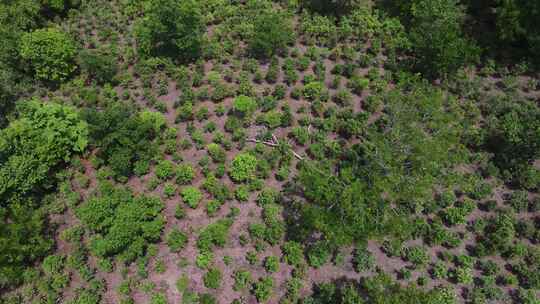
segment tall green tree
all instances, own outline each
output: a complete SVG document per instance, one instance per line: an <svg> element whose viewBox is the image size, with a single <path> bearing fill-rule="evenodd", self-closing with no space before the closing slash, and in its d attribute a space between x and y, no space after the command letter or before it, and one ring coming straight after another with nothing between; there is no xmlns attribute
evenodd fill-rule
<svg viewBox="0 0 540 304"><path fill-rule="evenodd" d="M138 23L136 29L136 36L140 52L146 56L167 56L185 61L190 61L200 56L202 39L205 28L198 1L194 0L177 1L175 0L154 0L148 2L148 7L145 8L145 15Z"/></svg>
<svg viewBox="0 0 540 304"><path fill-rule="evenodd" d="M77 53L77 48L74 41L65 33L58 29L54 28L46 28L23 34L21 38L20 53L22 59L29 63L37 78L50 81L64 81L76 70L75 57Z"/></svg>
<svg viewBox="0 0 540 304"><path fill-rule="evenodd" d="M86 122L82 121L74 108L53 103L44 103L35 99L19 103L17 108L18 118L10 123L8 127L0 131L0 161L2 165L0 169L0 198L9 200L32 191L37 186L47 181L49 170L63 161L67 161L73 153L81 152L86 148L88 141L88 127Z"/></svg>
<svg viewBox="0 0 540 304"><path fill-rule="evenodd" d="M8 287L21 282L23 270L37 259L45 255L51 247L52 243L50 236L45 236L47 229L44 213L40 204L41 197L54 186L54 171L63 161L68 160L73 153L81 152L86 148L88 132L86 123L81 120L74 108L52 103L44 103L37 100L30 100L19 104L16 110L17 118L9 124L7 128L0 130L0 253L0 288Z"/></svg>
<svg viewBox="0 0 540 304"><path fill-rule="evenodd" d="M287 45L293 38L292 24L289 17L284 14L277 12L264 12L257 16L254 22L254 30L248 41L249 49L254 56L260 58L269 58L273 55L285 49Z"/></svg>
<svg viewBox="0 0 540 304"><path fill-rule="evenodd" d="M504 41L520 44L522 46L528 47L532 54L537 54L540 50L540 2L536 1L518 0L498 0L495 8L496 14L496 20L497 30L500 37Z"/></svg>
<svg viewBox="0 0 540 304"><path fill-rule="evenodd" d="M368 1L364 0L299 0L301 6L309 9L320 14L327 15L341 16L349 13L355 9L368 4Z"/></svg>
<svg viewBox="0 0 540 304"><path fill-rule="evenodd" d="M456 0L414 0L411 7L411 19L410 36L413 48L416 68L420 70L430 77L438 77L446 75L455 71L461 67L476 60L479 54L479 50L472 41L467 38L462 28L465 16L462 8Z"/></svg>

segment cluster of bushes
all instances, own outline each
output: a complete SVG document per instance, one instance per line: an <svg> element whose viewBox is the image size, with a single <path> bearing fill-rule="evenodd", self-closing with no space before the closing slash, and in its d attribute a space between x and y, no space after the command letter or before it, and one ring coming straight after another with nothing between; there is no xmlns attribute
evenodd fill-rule
<svg viewBox="0 0 540 304"><path fill-rule="evenodd" d="M92 109L88 109L83 113L83 117L88 121L92 146L99 147L98 157L102 159L103 163L111 168L117 179L122 180L126 180L133 172L136 168L138 175L147 173L151 159L157 154L157 145L153 142L159 135L165 126L165 120L161 113L147 111L137 112L129 106L122 103L114 103L102 110Z"/></svg>
<svg viewBox="0 0 540 304"><path fill-rule="evenodd" d="M164 224L164 219L161 212L164 206L160 200L154 197L140 196L134 196L129 190L114 186L108 182L104 182L99 185L99 194L93 197L76 209L76 215L93 235L90 244L91 251L96 255L102 257L118 256L123 261L127 263L145 255L149 243L159 241ZM176 240L174 245L180 246Z"/></svg>

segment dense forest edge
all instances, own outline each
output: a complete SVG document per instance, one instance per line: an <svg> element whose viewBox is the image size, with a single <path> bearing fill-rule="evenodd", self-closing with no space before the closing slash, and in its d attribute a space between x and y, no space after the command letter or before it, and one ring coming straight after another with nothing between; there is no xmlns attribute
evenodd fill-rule
<svg viewBox="0 0 540 304"><path fill-rule="evenodd" d="M540 1L512 0L111 0L0 0L0 304L37 303L95 304L100 303L202 304L223 303L375 304L540 303Z"/></svg>

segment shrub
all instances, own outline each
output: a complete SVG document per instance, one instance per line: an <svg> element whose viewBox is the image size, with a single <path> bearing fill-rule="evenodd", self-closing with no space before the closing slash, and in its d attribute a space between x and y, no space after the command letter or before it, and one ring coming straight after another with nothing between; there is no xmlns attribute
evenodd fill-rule
<svg viewBox="0 0 540 304"><path fill-rule="evenodd" d="M368 250L363 248L358 248L360 249L357 249L353 258L353 263L355 267L355 270L360 273L367 271L371 271L375 266L375 260L372 254Z"/></svg>
<svg viewBox="0 0 540 304"><path fill-rule="evenodd" d="M233 288L235 291L239 291L247 289L252 282L251 272L247 271L239 270L234 273L234 283Z"/></svg>
<svg viewBox="0 0 540 304"><path fill-rule="evenodd" d="M221 271L215 268L212 268L205 274L203 278L204 284L207 288L216 289L220 288L222 278L222 274Z"/></svg>
<svg viewBox="0 0 540 304"><path fill-rule="evenodd" d="M315 81L313 81L306 84L303 89L303 97L309 100L316 100L321 99L322 96L325 92L325 88L323 83Z"/></svg>
<svg viewBox="0 0 540 304"><path fill-rule="evenodd" d="M202 251L207 251L211 250L212 246L223 247L227 241L229 229L233 221L229 219L222 219L208 225L200 232L199 237L197 243L197 247Z"/></svg>
<svg viewBox="0 0 540 304"><path fill-rule="evenodd" d="M418 266L419 265L425 265L429 260L429 256L425 248L417 246L413 246L415 247L408 247L404 249L402 253L402 257L406 260Z"/></svg>
<svg viewBox="0 0 540 304"><path fill-rule="evenodd" d="M206 208L207 214L211 217L215 215L219 210L223 204L223 203L217 200L211 200L207 202Z"/></svg>
<svg viewBox="0 0 540 304"><path fill-rule="evenodd" d="M55 28L46 28L36 30L32 32L23 34L21 38L20 51L21 58L28 62L33 69L37 78L50 81L64 81L76 70L76 66L74 62L77 50L74 42L67 34Z"/></svg>
<svg viewBox="0 0 540 304"><path fill-rule="evenodd" d="M247 185L241 185L237 187L235 191L235 198L240 201L243 202L247 201L249 198L249 193L250 195L249 188Z"/></svg>
<svg viewBox="0 0 540 304"><path fill-rule="evenodd" d="M168 198L169 198L173 197L176 193L177 188L176 187L175 185L168 183L167 182L164 186L163 191L164 195Z"/></svg>
<svg viewBox="0 0 540 304"><path fill-rule="evenodd" d="M258 302L263 302L267 301L270 297L271 296L274 285L273 279L271 277L268 277L264 278L259 279L259 281L254 284L253 288L253 292Z"/></svg>
<svg viewBox="0 0 540 304"><path fill-rule="evenodd" d="M190 207L194 209L197 208L198 205L203 196L201 192L197 188L192 186L184 187L181 191L181 195L184 202Z"/></svg>
<svg viewBox="0 0 540 304"><path fill-rule="evenodd" d="M196 260L196 265L198 268L205 269L209 267L212 262L214 258L214 256L212 252L210 251L204 251L197 255Z"/></svg>
<svg viewBox="0 0 540 304"><path fill-rule="evenodd" d="M187 243L188 239L187 235L181 231L177 228L175 228L168 234L167 239L167 245L169 246L170 250L174 252L178 252L182 249L184 248Z"/></svg>
<svg viewBox="0 0 540 304"><path fill-rule="evenodd" d="M183 219L185 217L186 213L182 205L178 204L175 208L175 213L174 215L176 219Z"/></svg>
<svg viewBox="0 0 540 304"><path fill-rule="evenodd" d="M216 304L218 303L216 299L213 295L206 293L204 293L199 295L199 303L202 304Z"/></svg>
<svg viewBox="0 0 540 304"><path fill-rule="evenodd" d="M236 97L233 102L233 110L237 113L242 117L249 117L257 108L257 103L250 97L242 95L241 95L237 97Z"/></svg>
<svg viewBox="0 0 540 304"><path fill-rule="evenodd" d="M516 212L524 212L528 210L529 203L528 198L528 194L526 191L520 190L521 191L516 191L512 193L509 203Z"/></svg>
<svg viewBox="0 0 540 304"><path fill-rule="evenodd" d="M279 269L279 260L277 257L273 256L270 256L266 258L264 262L264 266L266 270L267 271L271 273L277 272Z"/></svg>
<svg viewBox="0 0 540 304"><path fill-rule="evenodd" d="M190 183L193 179L195 175L195 171L194 169L191 165L187 164L180 164L176 169L176 181L178 184L185 185Z"/></svg>
<svg viewBox="0 0 540 304"><path fill-rule="evenodd" d="M162 180L164 180L168 179L173 176L175 170L175 166L174 163L168 160L162 160L157 164L155 168L155 172L156 176Z"/></svg>
<svg viewBox="0 0 540 304"><path fill-rule="evenodd" d="M229 174L233 180L237 182L241 182L246 181L254 177L254 174L257 167L257 158L249 153L241 153L234 158L232 162L232 167Z"/></svg>
<svg viewBox="0 0 540 304"><path fill-rule="evenodd" d="M354 93L358 95L362 94L362 92L368 88L369 84L369 79L357 76L353 76L348 83L348 87L352 89Z"/></svg>
<svg viewBox="0 0 540 304"><path fill-rule="evenodd" d="M176 282L176 287L177 291L182 293L187 289L189 285L190 279L187 275L183 274Z"/></svg>
<svg viewBox="0 0 540 304"><path fill-rule="evenodd" d="M473 283L473 273L471 268L465 267L460 267L456 268L454 273L456 281L459 283L468 285Z"/></svg>
<svg viewBox="0 0 540 304"><path fill-rule="evenodd" d="M433 277L436 279L446 279L448 276L448 269L446 265L442 262L437 262L434 266L432 270Z"/></svg>
<svg viewBox="0 0 540 304"><path fill-rule="evenodd" d="M168 304L168 303L167 299L165 295L161 293L154 293L156 294L152 295L150 302L150 304Z"/></svg>
<svg viewBox="0 0 540 304"><path fill-rule="evenodd" d="M308 258L309 265L313 267L317 268L322 266L328 262L331 256L332 251L327 242L323 241L319 241L312 245L309 249L307 254Z"/></svg>
<svg viewBox="0 0 540 304"><path fill-rule="evenodd" d="M51 276L61 274L62 271L64 267L64 257L60 255L49 255L43 260L42 265L43 272L47 275Z"/></svg>
<svg viewBox="0 0 540 304"><path fill-rule="evenodd" d="M450 226L452 226L460 224L464 224L466 220L466 215L460 208L452 207L441 212L441 216L444 221Z"/></svg>
<svg viewBox="0 0 540 304"><path fill-rule="evenodd" d="M345 106L351 105L352 100L352 96L348 90L339 90L334 97L334 101L339 104Z"/></svg>
<svg viewBox="0 0 540 304"><path fill-rule="evenodd" d="M367 2L360 0L300 0L299 3L302 7L305 7L317 13L324 15L342 16L351 13L355 8L359 8L363 6Z"/></svg>
<svg viewBox="0 0 540 304"><path fill-rule="evenodd" d="M302 245L299 243L293 241L289 241L284 244L282 248L283 253L283 257L286 263L290 265L297 266L303 263L304 259L304 255Z"/></svg>
<svg viewBox="0 0 540 304"><path fill-rule="evenodd" d="M207 146L208 153L214 162L221 163L225 162L226 158L226 155L225 150L215 143L212 143Z"/></svg>

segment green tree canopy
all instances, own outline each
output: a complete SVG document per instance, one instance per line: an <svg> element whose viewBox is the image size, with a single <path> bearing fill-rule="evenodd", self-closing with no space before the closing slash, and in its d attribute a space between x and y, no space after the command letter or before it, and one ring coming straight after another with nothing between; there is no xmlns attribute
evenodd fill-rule
<svg viewBox="0 0 540 304"><path fill-rule="evenodd" d="M369 1L363 0L299 0L301 6L309 9L320 14L327 15L341 16L349 13L356 8L367 5Z"/></svg>
<svg viewBox="0 0 540 304"><path fill-rule="evenodd" d="M46 179L50 169L62 161L67 161L74 152L81 152L86 148L88 141L88 127L86 122L82 121L74 108L53 103L44 103L36 99L19 103L17 110L18 118L10 123L8 127L0 131L0 161L2 165L0 169L0 197L6 198L27 193Z"/></svg>
<svg viewBox="0 0 540 304"><path fill-rule="evenodd" d="M448 74L455 71L459 68L466 64L476 60L479 54L479 50L466 36L462 29L462 25L465 17L463 10L456 0L416 0L412 2L411 13L412 17L411 24L410 35L417 67L428 76L435 77Z"/></svg>
<svg viewBox="0 0 540 304"><path fill-rule="evenodd" d="M86 148L88 133L87 124L80 119L74 108L52 103L44 103L35 99L19 103L16 111L17 117L4 129L0 130L0 253L0 288L18 283L22 278L23 270L37 259L45 255L52 246L52 239L43 235L46 229L44 212L40 208L40 202L44 192L54 186L54 180L53 176L55 169L63 161L68 160L73 153L81 152Z"/></svg>
<svg viewBox="0 0 540 304"><path fill-rule="evenodd" d="M23 34L21 39L20 52L21 58L28 62L35 73L36 77L43 80L56 81L63 81L69 77L76 69L75 61L74 60L77 53L77 48L73 40L65 33L55 28L45 28L36 30L32 32Z"/></svg>
<svg viewBox="0 0 540 304"><path fill-rule="evenodd" d="M173 0L156 0L149 1L145 10L145 15L138 23L136 29L136 36L140 52L144 55L149 56L159 56L163 55L179 59L185 61L189 61L198 57L201 51L202 36L205 29L198 1L194 0L177 1Z"/></svg>
<svg viewBox="0 0 540 304"><path fill-rule="evenodd" d="M404 217L398 217L389 212L390 201L395 204L416 204L420 207L433 197L433 187L444 180L445 174L462 159L463 151L460 142L462 128L459 124L458 114L450 110L454 101L451 97L444 96L443 92L413 78L406 77L399 82L398 87L385 95L386 105L385 114L368 130L363 142L343 150L332 167L329 162L322 164L307 161L300 168L297 180L301 189L301 194L308 202L302 205L300 213L303 217L301 221L293 221L299 229L297 236L309 236L313 231L321 232L328 238L337 243L348 243L355 239L364 239L370 235L383 233L388 231L399 232Z"/></svg>
<svg viewBox="0 0 540 304"><path fill-rule="evenodd" d="M251 36L248 40L248 45L251 52L255 57L262 58L268 58L280 51L284 50L293 37L292 25L289 17L283 13L275 12L264 12L257 16L254 22L254 30Z"/></svg>

